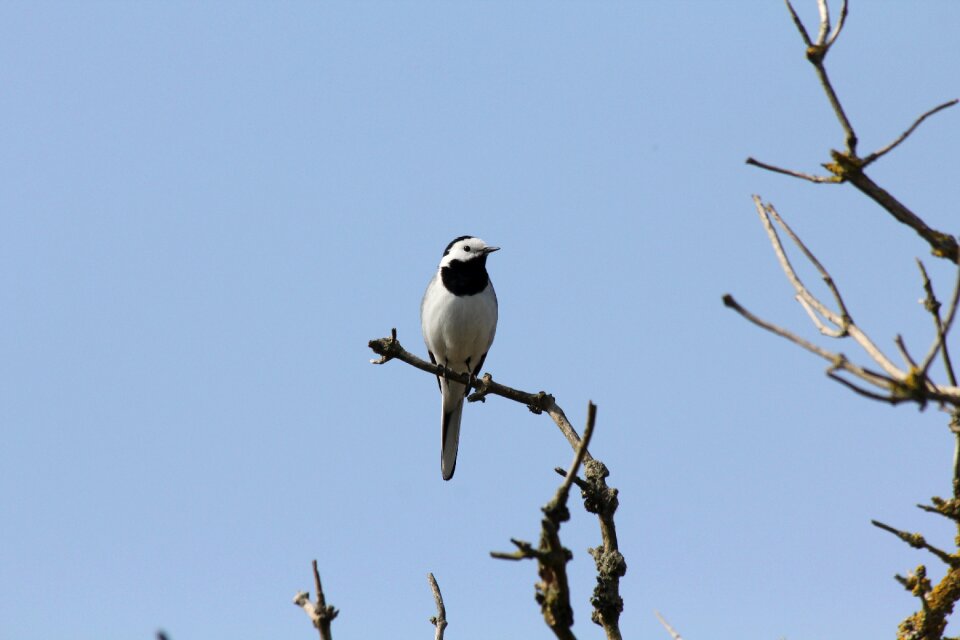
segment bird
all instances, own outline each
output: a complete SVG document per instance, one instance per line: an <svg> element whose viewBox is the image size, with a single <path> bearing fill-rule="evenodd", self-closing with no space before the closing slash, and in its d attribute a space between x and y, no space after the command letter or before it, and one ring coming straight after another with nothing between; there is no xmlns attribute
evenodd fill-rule
<svg viewBox="0 0 960 640"><path fill-rule="evenodd" d="M495 291L486 269L487 256L498 249L473 236L466 235L455 238L446 246L436 272L428 284L421 305L421 328L430 359L439 369L437 378L442 398L441 409L441 473L444 480L450 480L454 474L457 458L462 409L469 387L459 382L449 380L440 374L444 369L473 376L478 376L494 339L498 317L498 304Z"/></svg>

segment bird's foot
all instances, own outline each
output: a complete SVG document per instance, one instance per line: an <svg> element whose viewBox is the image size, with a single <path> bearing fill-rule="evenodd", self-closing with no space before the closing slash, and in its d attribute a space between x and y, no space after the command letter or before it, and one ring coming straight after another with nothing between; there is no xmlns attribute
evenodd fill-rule
<svg viewBox="0 0 960 640"><path fill-rule="evenodd" d="M492 377L489 373L485 373L482 378L478 378L474 375L471 375L471 385L476 388L476 391L468 396L468 402L485 402L486 395L490 392L490 385L492 382Z"/></svg>

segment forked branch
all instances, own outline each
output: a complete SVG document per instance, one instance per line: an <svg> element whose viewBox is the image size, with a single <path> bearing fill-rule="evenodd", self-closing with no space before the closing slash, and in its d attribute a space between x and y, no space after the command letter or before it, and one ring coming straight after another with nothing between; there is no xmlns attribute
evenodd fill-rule
<svg viewBox="0 0 960 640"><path fill-rule="evenodd" d="M312 566L317 597L316 602L310 601L308 592L298 592L293 599L293 603L302 608L309 617L314 627L318 629L321 640L332 640L331 623L337 616L339 612L333 606L326 603L325 597L322 587L318 570L317 561L313 559Z"/></svg>
<svg viewBox="0 0 960 640"><path fill-rule="evenodd" d="M553 519L545 517L540 547L518 540L510 540L518 550L510 553L495 553L494 557L505 559L535 558L544 566L552 567L548 576L541 574L542 584L551 586L544 594L555 593L552 587L559 584L561 580L557 563L565 564L564 555L569 553L560 543L557 534L562 514L569 518L566 503L571 483L580 487L586 510L597 515L601 534L601 545L590 550L597 567L597 583L591 601L594 608L591 619L603 628L609 640L620 640L619 617L624 605L619 593L619 582L626 572L626 562L619 550L614 517L618 504L617 490L608 486L606 480L610 473L603 463L593 458L588 450L589 438L586 430L582 440L552 395L542 392L534 394L496 383L489 374L476 378L438 367L408 352L401 346L394 328L390 337L368 341L369 347L381 357L370 361L375 364L383 364L395 358L423 371L457 381L475 390L467 401L484 401L488 395L496 395L525 405L534 413L547 413L564 436L575 453L574 461L554 499L545 509L555 504ZM572 638L561 601L550 596L551 612L547 621L558 637ZM592 432L596 409L592 402L588 408L587 429ZM582 464L585 479L576 478L576 471ZM549 556L551 564L543 565L543 559ZM569 623L573 624L571 609Z"/></svg>
<svg viewBox="0 0 960 640"><path fill-rule="evenodd" d="M570 604L570 594L566 565L572 557L571 551L562 546L559 536L560 525L570 518L567 502L570 488L583 461L585 453L594 429L596 407L591 402L588 406L588 416L583 438L575 453L570 467L553 497L542 509L544 516L541 520L541 532L538 546L515 539L510 540L518 550L512 553L491 552L491 556L498 559L517 560L532 558L537 560L540 579L536 584L536 597L547 625L560 640L573 640L572 626L574 621L573 609Z"/></svg>
<svg viewBox="0 0 960 640"><path fill-rule="evenodd" d="M896 342L907 364L906 370L898 367L854 321L832 276L784 220L772 205L763 203L759 196L754 196L755 206L781 267L794 289L795 296L820 332L828 337L853 340L882 371L878 371L855 363L842 353L829 350L805 339L790 331L762 319L747 310L728 294L724 296L724 304L752 323L788 340L828 361L827 375L859 394L872 399L890 403L915 402L921 406L932 401L960 407L960 390L952 378L949 384L939 385L930 380L928 372L937 355L942 355L946 337L953 323L960 298L960 269L946 318L939 323L933 343L921 364L916 364L899 335ZM774 223L783 230L820 275L834 301L835 309L821 301L801 280L787 254ZM867 385L862 386L838 373L847 374Z"/></svg>
<svg viewBox="0 0 960 640"><path fill-rule="evenodd" d="M931 505L918 505L922 509L954 520L960 533L960 394L947 343L960 298L960 270L944 317L923 263L919 263L926 297L922 302L934 321L935 336L923 359L915 358L900 334L893 340L904 363L901 369L856 325L830 275L770 204L764 204L755 195L754 202L782 269L793 286L796 298L819 331L827 337L854 340L881 371L852 363L844 354L833 352L752 314L727 294L723 302L749 321L788 340L831 362L826 375L864 397L893 404L912 402L922 408L931 401L950 406L950 425L955 437L953 473L953 497L949 501L933 497ZM822 87L845 134L845 151L830 150L831 162L823 164L830 176L817 176L748 159L749 164L816 183L850 183L923 238L936 256L960 265L960 246L956 238L933 228L865 174L865 168L899 146L929 117L957 104L958 100L949 100L923 113L895 140L863 158L857 154L857 135L830 81L823 61L840 33L847 15L847 1L843 0L837 25L832 30L827 0L818 0L820 24L815 42L788 0L786 2L790 15L806 47L806 57L814 67ZM896 579L921 602L918 611L900 623L897 637L901 640L942 640L948 617L960 599L960 551L951 554L927 542L921 534L903 531L874 520L873 524L914 547L930 553L947 565L946 575L934 586L922 564L906 576L896 575ZM776 227L785 232L822 277L833 298L833 307L823 303L801 282L783 247ZM931 380L931 368L938 356L942 359L947 381L942 385ZM960 534L955 542L960 549Z"/></svg>
<svg viewBox="0 0 960 640"><path fill-rule="evenodd" d="M840 34L848 14L848 1L843 0L836 26L831 28L830 12L826 0L818 0L820 22L816 42L812 38L790 2L786 0L788 11L806 47L806 57L813 66L826 96L845 135L845 151L830 151L831 161L822 165L831 175L821 176L781 167L751 158L746 159L747 164L819 184L848 182L888 211L896 220L910 227L928 243L934 255L955 262L960 262L960 245L955 237L932 228L895 197L868 177L864 171L868 166L900 145L929 117L958 103L957 99L949 100L923 113L899 136L888 144L865 157L860 157L857 152L858 137L831 82L825 66L825 57Z"/></svg>

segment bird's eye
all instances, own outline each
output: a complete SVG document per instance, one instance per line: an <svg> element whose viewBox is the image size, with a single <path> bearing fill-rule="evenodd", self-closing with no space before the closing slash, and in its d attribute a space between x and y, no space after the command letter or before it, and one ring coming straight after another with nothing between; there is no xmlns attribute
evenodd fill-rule
<svg viewBox="0 0 960 640"><path fill-rule="evenodd" d="M468 245L464 245L464 251L469 252L471 251L471 247Z"/></svg>

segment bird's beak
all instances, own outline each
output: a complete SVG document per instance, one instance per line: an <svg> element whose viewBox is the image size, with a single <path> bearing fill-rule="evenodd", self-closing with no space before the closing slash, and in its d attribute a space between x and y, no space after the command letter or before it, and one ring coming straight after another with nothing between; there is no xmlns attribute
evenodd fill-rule
<svg viewBox="0 0 960 640"><path fill-rule="evenodd" d="M488 246L483 249L483 251L484 255L497 251L501 248L497 247L494 247Z"/></svg>

